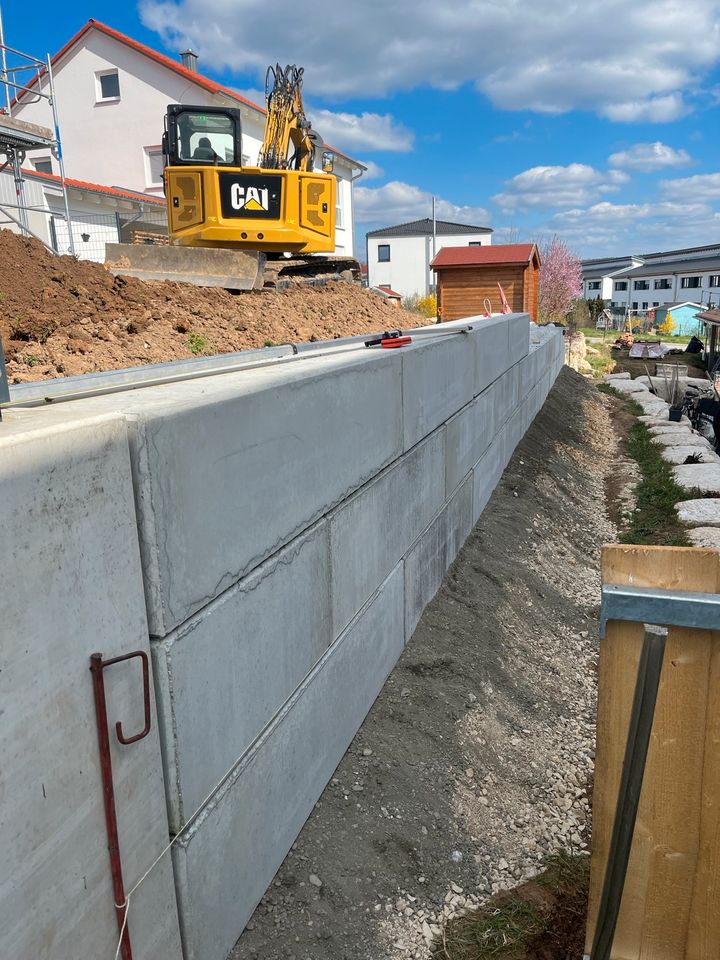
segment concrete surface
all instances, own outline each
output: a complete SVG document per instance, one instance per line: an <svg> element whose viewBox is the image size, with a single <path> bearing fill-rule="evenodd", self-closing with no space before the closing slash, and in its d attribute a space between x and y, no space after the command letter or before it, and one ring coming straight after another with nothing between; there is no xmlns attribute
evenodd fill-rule
<svg viewBox="0 0 720 960"><path fill-rule="evenodd" d="M681 522L702 527L720 527L720 498L703 498L693 500L681 501L675 505L675 509Z"/></svg>
<svg viewBox="0 0 720 960"><path fill-rule="evenodd" d="M674 479L678 485L684 489L697 489L702 492L713 493L720 493L720 465L714 464L691 464L675 466L673 470Z"/></svg>
<svg viewBox="0 0 720 960"><path fill-rule="evenodd" d="M695 435L692 430L690 423L676 422L665 421L665 422L649 425L647 426L650 433L657 437L662 436L674 435L691 436Z"/></svg>
<svg viewBox="0 0 720 960"><path fill-rule="evenodd" d="M474 393L479 394L502 375L512 363L509 346L509 332L507 319L503 317L495 317L478 321L474 324L477 328L480 335L475 342L475 376Z"/></svg>
<svg viewBox="0 0 720 960"><path fill-rule="evenodd" d="M702 463L720 463L720 458L712 449L709 445L699 445L687 444L685 445L669 445L662 447L661 455L665 461L674 464L684 464L690 456Z"/></svg>
<svg viewBox="0 0 720 960"><path fill-rule="evenodd" d="M712 526L690 529L686 534L694 546L716 549L720 549L720 528Z"/></svg>
<svg viewBox="0 0 720 960"><path fill-rule="evenodd" d="M327 522L323 522L297 538L168 637L152 643L156 674L164 689L160 699L165 733L164 752L167 782L176 786L167 793L171 829L176 833L188 817L233 766L304 679L332 642L330 588L330 559Z"/></svg>
<svg viewBox="0 0 720 960"><path fill-rule="evenodd" d="M665 406L662 410L659 409L657 413L650 415L643 415L638 417L639 421L644 423L649 427L669 424L677 426L684 425L690 426L690 421L688 417L682 416L680 421L669 421L669 407Z"/></svg>
<svg viewBox="0 0 720 960"><path fill-rule="evenodd" d="M448 421L445 428L446 444L446 461L445 496L449 497L466 476L490 444L502 418L502 408L496 399L501 387L497 383L490 387L459 413Z"/></svg>
<svg viewBox="0 0 720 960"><path fill-rule="evenodd" d="M330 517L330 550L333 576L332 613L333 637L338 635L386 577L445 503L445 439L443 431L438 431L384 471L336 510Z"/></svg>
<svg viewBox="0 0 720 960"><path fill-rule="evenodd" d="M267 731L238 766L206 812L175 848L176 874L184 937L185 960L208 960L226 957L364 718L404 646L403 566L399 563L378 592L318 664Z"/></svg>
<svg viewBox="0 0 720 960"><path fill-rule="evenodd" d="M674 431L676 432L664 433L653 436L652 441L654 444L665 447L695 447L699 449L712 450L713 448L709 441L704 437L698 434L688 431Z"/></svg>
<svg viewBox="0 0 720 960"><path fill-rule="evenodd" d="M608 381L613 390L620 393L627 394L649 394L647 386L637 380L627 379L624 378Z"/></svg>
<svg viewBox="0 0 720 960"><path fill-rule="evenodd" d="M446 573L472 528L473 500L473 481L470 475L456 492L453 497L413 546L406 557L404 564L405 588L405 631L406 641L410 639L424 610L439 588Z"/></svg>
<svg viewBox="0 0 720 960"><path fill-rule="evenodd" d="M473 333L466 336L460 335L454 336L446 335L441 339L431 343L418 341L402 352L402 395L404 430L404 450L408 450L472 400L475 390L475 376L473 346L482 333Z"/></svg>
<svg viewBox="0 0 720 960"><path fill-rule="evenodd" d="M0 798L0 954L4 960L74 960L114 956L118 938L105 823L94 702L88 658L97 650L107 659L137 650L149 651L126 425L120 417L97 417L43 430L4 420L0 426L0 486L2 490L2 549L0 553L0 623L2 627L2 662L0 666ZM114 733L117 720L130 736L143 726L141 670L136 661L106 668L105 679L120 845L126 884L131 887L169 841L156 712L153 705L150 736L126 747L119 744ZM129 921L136 960L180 960L180 941L171 863L168 856L150 875L130 908Z"/></svg>

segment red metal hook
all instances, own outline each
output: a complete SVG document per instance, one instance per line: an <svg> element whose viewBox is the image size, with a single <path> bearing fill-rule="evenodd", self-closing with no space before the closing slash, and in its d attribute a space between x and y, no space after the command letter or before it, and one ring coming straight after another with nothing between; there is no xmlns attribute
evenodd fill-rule
<svg viewBox="0 0 720 960"><path fill-rule="evenodd" d="M120 936L122 960L132 960L132 949L126 915L128 907L126 903L117 825L107 712L103 671L106 667L124 661L139 657L142 662L144 714L144 728L135 736L127 738L123 734L121 721L116 722L115 729L119 743L126 745L136 742L147 736L151 726L150 707L149 666L147 654L143 651L136 651L104 661L101 653L93 653L90 658L90 666L93 682L105 816L117 923Z"/></svg>

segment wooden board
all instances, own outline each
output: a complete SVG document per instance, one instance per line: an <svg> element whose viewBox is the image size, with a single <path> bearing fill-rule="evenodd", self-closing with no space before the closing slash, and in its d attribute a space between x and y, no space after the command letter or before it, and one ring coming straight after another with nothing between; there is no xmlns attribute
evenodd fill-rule
<svg viewBox="0 0 720 960"><path fill-rule="evenodd" d="M621 909L611 956L615 960L712 960L720 955L720 632L669 628L651 741ZM607 860L639 657L644 634L643 624L609 622L605 641L601 641L590 896L586 951L590 953ZM608 545L602 552L603 583L711 592L720 592L720 552L707 549Z"/></svg>
<svg viewBox="0 0 720 960"><path fill-rule="evenodd" d="M502 286L509 305L513 311L521 312L527 310L535 317L531 308L533 303L532 278L537 273L535 269L518 265L500 265L466 267L446 267L438 270L438 294L443 320L452 320L484 313L484 299L490 300L493 312L501 312L502 306L498 284Z"/></svg>

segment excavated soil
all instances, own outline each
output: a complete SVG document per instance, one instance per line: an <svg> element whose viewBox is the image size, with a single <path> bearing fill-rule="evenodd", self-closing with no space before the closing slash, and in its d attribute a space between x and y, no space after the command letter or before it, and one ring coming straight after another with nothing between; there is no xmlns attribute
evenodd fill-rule
<svg viewBox="0 0 720 960"><path fill-rule="evenodd" d="M434 955L456 960L464 955L445 948L444 927L501 892L534 878L554 851L589 851L589 788L593 772L600 545L616 537L606 511L604 485L618 453L607 399L584 378L565 368L510 462L492 498L422 618L405 651L231 955L232 960L425 960ZM550 937L516 959L568 960L567 945L583 943L582 893L574 924L560 942Z"/></svg>
<svg viewBox="0 0 720 960"><path fill-rule="evenodd" d="M331 282L323 286L295 285L285 290L233 294L227 291L171 282L149 282L113 276L101 264L52 255L39 242L2 229L0 233L0 333L5 347L10 383L16 383L126 367L291 342L327 339L424 324L426 320L353 283Z"/></svg>

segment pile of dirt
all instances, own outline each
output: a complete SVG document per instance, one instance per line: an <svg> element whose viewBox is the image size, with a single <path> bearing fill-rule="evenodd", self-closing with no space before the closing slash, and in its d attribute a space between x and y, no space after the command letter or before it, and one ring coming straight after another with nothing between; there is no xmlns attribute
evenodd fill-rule
<svg viewBox="0 0 720 960"><path fill-rule="evenodd" d="M454 919L477 909L497 894L535 878L558 850L587 853L589 846L588 786L593 772L600 545L616 538L604 507L604 482L618 454L605 398L586 379L566 368L516 451L490 501L421 621L374 705L232 953L233 960L429 960L430 956L467 960L445 949ZM517 958L568 960L567 945L580 946L583 936L583 890L570 901L557 889L554 907L576 914L562 938L546 937Z"/></svg>
<svg viewBox="0 0 720 960"><path fill-rule="evenodd" d="M65 256L54 256L39 242L2 229L0 237L0 335L3 339L11 383L93 372L291 342L327 339L424 324L426 320L353 283L333 282L317 287L299 284L282 291L249 292L236 295L224 290L170 282L145 282L133 278L113 277L102 265Z"/></svg>

